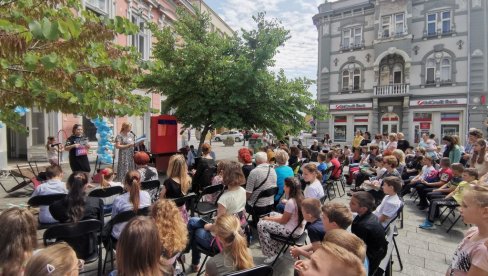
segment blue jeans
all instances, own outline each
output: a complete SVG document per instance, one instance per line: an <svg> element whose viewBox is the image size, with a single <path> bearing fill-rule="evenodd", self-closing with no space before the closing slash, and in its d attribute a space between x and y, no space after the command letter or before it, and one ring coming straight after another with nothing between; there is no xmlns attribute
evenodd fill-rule
<svg viewBox="0 0 488 276"><path fill-rule="evenodd" d="M210 232L204 229L205 222L199 218L195 217L191 217L189 221L187 226L189 233L190 240L189 241L192 251L192 265L198 265L200 261L201 255L200 251L197 249L197 245L207 250L214 250L218 253L218 249L216 246L212 246L212 242L214 239Z"/></svg>

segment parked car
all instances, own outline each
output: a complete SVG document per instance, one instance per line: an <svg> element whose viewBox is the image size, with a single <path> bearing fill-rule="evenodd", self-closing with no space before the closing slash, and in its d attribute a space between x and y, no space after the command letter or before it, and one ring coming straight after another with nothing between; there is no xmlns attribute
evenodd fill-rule
<svg viewBox="0 0 488 276"><path fill-rule="evenodd" d="M222 141L228 138L228 137L232 137L236 142L239 142L243 140L244 138L243 134L237 131L227 131L220 134L215 135L214 140L215 141Z"/></svg>

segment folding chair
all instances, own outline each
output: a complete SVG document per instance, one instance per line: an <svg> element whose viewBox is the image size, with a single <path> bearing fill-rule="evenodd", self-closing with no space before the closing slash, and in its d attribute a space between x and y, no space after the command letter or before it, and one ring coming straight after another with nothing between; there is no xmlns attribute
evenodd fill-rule
<svg viewBox="0 0 488 276"><path fill-rule="evenodd" d="M345 181L343 171L343 166L341 165L339 169L339 175L338 177L334 177L332 174L329 179L329 180L326 181L326 186L329 186L331 183L333 190L334 188L334 195L335 193L335 189L337 186L337 193L339 196L340 197L344 196L346 194L345 187ZM341 194L339 185L339 183L342 188L343 193ZM331 187L326 187L329 188Z"/></svg>
<svg viewBox="0 0 488 276"><path fill-rule="evenodd" d="M40 195L32 197L28 200L28 208L35 207L44 206L48 206L59 200L60 200L66 197L66 194L52 194L48 195ZM47 224L38 222L38 230L45 229L54 225L59 224L57 223L51 223Z"/></svg>
<svg viewBox="0 0 488 276"><path fill-rule="evenodd" d="M112 186L114 187L103 188L92 190L88 195L88 196L102 199L104 202L103 210L104 208L104 213L106 216L111 214L112 208L112 203L108 204L105 204L105 199L109 198L116 195L122 194L124 191L123 187L119 186Z"/></svg>
<svg viewBox="0 0 488 276"><path fill-rule="evenodd" d="M198 197L197 201L196 201L194 209L199 216L204 216L211 215L215 212L216 212L218 207L216 201L217 203L218 199L223 192L224 188L223 184L218 184L220 185L213 185L205 187ZM213 202L209 201L206 201L202 198L206 195L210 195L215 193L218 193L217 199Z"/></svg>
<svg viewBox="0 0 488 276"><path fill-rule="evenodd" d="M394 237L394 233L393 229L389 228L388 227L386 234L386 239L388 244L387 251L386 255L385 256L380 263L378 267L372 275L375 276L389 276L393 275L392 266L393 263L392 258L393 250L395 246Z"/></svg>
<svg viewBox="0 0 488 276"><path fill-rule="evenodd" d="M102 273L105 273L105 271L108 255L110 251L111 268L114 268L114 256L113 251L116 247L117 240L111 235L114 225L121 223L126 222L137 216L147 216L149 212L149 206L144 208L140 209L136 212L132 210L126 211L118 214L112 219L106 225L103 230L102 241L104 241L105 248L106 252L104 260Z"/></svg>
<svg viewBox="0 0 488 276"><path fill-rule="evenodd" d="M250 224L254 227L256 227L260 217L263 215L268 214L271 212L274 206L274 203L266 206L255 206L258 201L262 198L264 198L274 196L278 193L279 190L278 187L273 187L265 190L260 191L253 205L247 205L246 208L247 212L248 210L248 215L247 220L251 215L253 222Z"/></svg>
<svg viewBox="0 0 488 276"><path fill-rule="evenodd" d="M197 271L197 276L201 275L205 270L204 267L206 262L208 258L209 257L213 257L220 253L215 251L206 249L201 247L198 245L197 244L197 249L200 253L205 255L205 257L202 263L198 272Z"/></svg>
<svg viewBox="0 0 488 276"><path fill-rule="evenodd" d="M271 266L275 266L274 265L282 253L287 251L287 249L291 246L300 246L304 244L305 244L305 240L307 235L306 231L302 231L304 232L299 236L295 238L293 236L295 232L299 229L303 227L302 223L299 223L294 229L288 236L283 236L275 234L270 233L270 235L271 239L275 240L283 244L283 245L276 257Z"/></svg>
<svg viewBox="0 0 488 276"><path fill-rule="evenodd" d="M224 275L225 276L272 276L273 274L273 267L268 265L258 265L258 266L248 269L239 271Z"/></svg>
<svg viewBox="0 0 488 276"><path fill-rule="evenodd" d="M17 164L16 167L17 167L17 171L13 170L10 171L10 175L14 177L13 178L17 184L15 186L7 190L2 184L1 186L6 193L10 193L14 192L23 188L27 188L30 184L32 184L34 188L40 184L39 180L37 178L36 174L32 171L31 171L30 167L24 166L22 167Z"/></svg>
<svg viewBox="0 0 488 276"><path fill-rule="evenodd" d="M398 230L395 224L396 220L401 217L403 223L403 213L404 203L402 198L402 203L396 214L392 219L387 225L385 228L387 234L389 234L389 232L387 231L393 232L393 237L392 235L391 239L394 245L399 263L400 266L400 270L403 270L403 266L397 244L395 238L398 234ZM403 228L403 224L402 225Z"/></svg>
<svg viewBox="0 0 488 276"><path fill-rule="evenodd" d="M153 204L159 198L160 188L160 181L158 180L153 180L151 181L147 181L141 182L141 189L144 190L148 191L148 192L151 196L151 200Z"/></svg>
<svg viewBox="0 0 488 276"><path fill-rule="evenodd" d="M173 200L178 207L181 206L185 205L188 211L189 208L190 210L190 216L194 216L194 214L195 210L194 210L196 195L195 193L191 193L179 198L173 198L169 200Z"/></svg>
<svg viewBox="0 0 488 276"><path fill-rule="evenodd" d="M456 205L454 206L446 206L446 208L441 212L440 217L441 217L443 213L447 210L449 210L449 211L445 217L441 220L441 224L442 224L447 220L448 220L452 223L446 231L446 233L449 233L450 231L455 225L459 220L461 218L461 214L458 214L456 217L456 209L461 205ZM449 217L452 215L454 218L454 220L451 220Z"/></svg>
<svg viewBox="0 0 488 276"><path fill-rule="evenodd" d="M89 220L85 220L74 223L66 223L55 225L49 228L44 232L43 237L44 245L46 246L61 241L66 241L75 251L78 258L83 259L87 263L91 263L98 261L97 275L102 276L102 270L101 272L102 251L101 242L98 236L101 232L103 227L103 222L95 219L91 219ZM89 250L85 252L80 252L80 240L90 244L85 247ZM84 271L83 273L91 272L89 271ZM88 239L85 237L91 237Z"/></svg>

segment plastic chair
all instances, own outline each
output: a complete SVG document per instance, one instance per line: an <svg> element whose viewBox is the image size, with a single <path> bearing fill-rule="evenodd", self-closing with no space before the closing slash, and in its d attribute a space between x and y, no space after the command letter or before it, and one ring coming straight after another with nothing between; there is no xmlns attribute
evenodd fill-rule
<svg viewBox="0 0 488 276"><path fill-rule="evenodd" d="M274 240L279 242L283 244L283 245L272 264L273 267L274 265L282 253L287 251L287 249L291 246L301 245L305 244L305 241L307 234L305 231L299 236L295 238L293 236L297 230L303 227L302 223L299 223L294 229L288 236L283 236L275 234L270 233L270 237Z"/></svg>
<svg viewBox="0 0 488 276"><path fill-rule="evenodd" d="M273 274L273 267L268 265L261 265L248 269L239 271L224 275L225 276L272 276Z"/></svg>
<svg viewBox="0 0 488 276"><path fill-rule="evenodd" d="M148 191L151 196L152 203L154 203L159 198L160 190L160 181L158 180L153 180L151 181L147 181L141 182L141 190L145 190Z"/></svg>
<svg viewBox="0 0 488 276"><path fill-rule="evenodd" d="M201 216L205 216L210 215L217 211L218 207L216 201L217 203L218 199L223 192L224 188L223 184L219 184L219 185L206 186L200 194L195 204L194 210L195 210L197 214ZM220 193L215 201L216 202L204 201L203 200L203 196L213 194L215 193Z"/></svg>
<svg viewBox="0 0 488 276"><path fill-rule="evenodd" d="M44 246L46 246L61 241L66 241L75 251L78 258L83 259L87 263L91 263L98 261L97 275L101 275L102 253L101 242L98 236L101 232L103 227L103 222L95 219L88 220L85 220L74 223L66 223L54 225L46 230L43 235ZM91 244L87 248L92 249L87 252L77 252L77 246L72 243L80 241L84 241ZM93 237L89 239L84 238L89 236ZM85 271L82 273L86 273L90 271ZM55 242L51 241L55 239Z"/></svg>
<svg viewBox="0 0 488 276"><path fill-rule="evenodd" d="M248 212L249 214L247 220L251 216L252 216L253 224L252 222L253 227L256 227L260 217L271 212L274 206L274 198L272 204L265 206L255 206L258 201L262 198L266 198L268 197L275 196L278 192L279 191L278 187L272 187L265 190L260 191L260 192L257 197L253 204L254 205L247 205Z"/></svg>
<svg viewBox="0 0 488 276"><path fill-rule="evenodd" d="M66 194L51 194L49 195L40 195L32 197L28 200L28 204L29 208L33 207L44 206L48 206L59 200L60 200L66 197ZM42 223L38 222L38 228L39 230L48 228L49 227L57 224L59 223Z"/></svg>
<svg viewBox="0 0 488 276"><path fill-rule="evenodd" d="M106 264L109 252L111 256L110 262L111 260L111 267L114 268L114 257L113 250L115 249L117 240L111 235L114 225L121 223L126 222L137 216L147 216L149 212L149 206L144 208L140 209L136 212L132 210L127 211L117 214L114 218L109 221L104 229L102 239L104 241L106 253L103 265L103 273L105 273Z"/></svg>

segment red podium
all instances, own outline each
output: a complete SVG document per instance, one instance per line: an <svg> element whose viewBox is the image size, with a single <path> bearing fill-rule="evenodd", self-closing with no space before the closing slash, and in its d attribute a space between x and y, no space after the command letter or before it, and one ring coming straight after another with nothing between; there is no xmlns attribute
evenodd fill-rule
<svg viewBox="0 0 488 276"><path fill-rule="evenodd" d="M177 147L178 131L178 124L175 116L167 115L161 115L157 116L151 116L151 152L154 158L155 158L156 168L159 172L166 172L168 166L169 158L178 151Z"/></svg>

